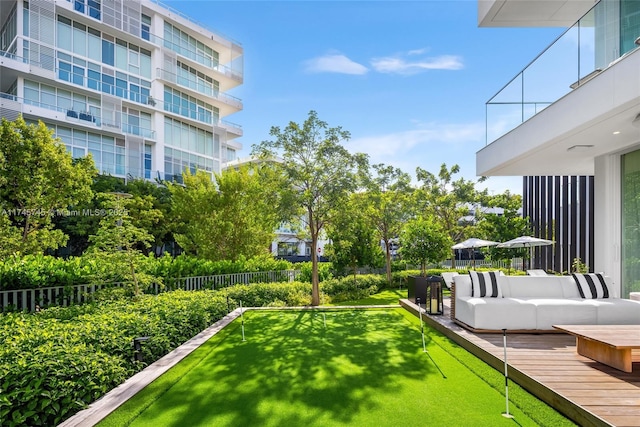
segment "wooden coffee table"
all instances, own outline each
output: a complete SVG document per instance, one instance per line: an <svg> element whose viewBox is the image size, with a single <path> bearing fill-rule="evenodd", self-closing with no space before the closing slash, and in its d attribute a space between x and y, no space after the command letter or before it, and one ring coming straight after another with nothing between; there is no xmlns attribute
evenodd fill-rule
<svg viewBox="0 0 640 427"><path fill-rule="evenodd" d="M640 325L552 325L555 328L575 336L577 353L588 358L613 367L625 372L632 372L632 365L633 361L640 362L640 354L634 354L633 349L640 349Z"/></svg>

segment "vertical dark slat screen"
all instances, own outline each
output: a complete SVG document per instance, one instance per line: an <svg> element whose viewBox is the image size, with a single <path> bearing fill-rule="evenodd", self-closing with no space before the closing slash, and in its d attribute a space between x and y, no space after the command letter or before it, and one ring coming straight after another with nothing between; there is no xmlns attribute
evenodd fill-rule
<svg viewBox="0 0 640 427"><path fill-rule="evenodd" d="M593 211L594 195L594 176L531 176L523 178L523 217L530 217L533 236L556 241L555 245L535 248L532 266L555 272L570 272L573 261L578 256L588 267L593 268L594 243L593 239L594 221Z"/></svg>

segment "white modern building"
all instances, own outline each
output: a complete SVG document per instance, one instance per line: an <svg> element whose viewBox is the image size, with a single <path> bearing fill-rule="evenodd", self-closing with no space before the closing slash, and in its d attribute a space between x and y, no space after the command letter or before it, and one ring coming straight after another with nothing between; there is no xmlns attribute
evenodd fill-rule
<svg viewBox="0 0 640 427"><path fill-rule="evenodd" d="M620 287L622 296L640 290L640 71L640 2L627 0L556 0L538 1L516 0L480 0L478 4L479 26L490 27L564 26L568 30L502 88L487 104L487 145L476 154L476 175L499 176L593 176L594 233L592 237L594 246L593 270L609 274Z"/></svg>
<svg viewBox="0 0 640 427"><path fill-rule="evenodd" d="M41 120L55 131L75 158L92 154L99 172L120 177L179 179L185 169L219 172L223 162L234 159L241 146L235 139L243 134L241 127L224 119L242 108L242 102L227 92L243 83L243 48L236 42L204 27L183 14L154 0L1 0L0 5L0 115L12 121L21 114L28 121Z"/></svg>

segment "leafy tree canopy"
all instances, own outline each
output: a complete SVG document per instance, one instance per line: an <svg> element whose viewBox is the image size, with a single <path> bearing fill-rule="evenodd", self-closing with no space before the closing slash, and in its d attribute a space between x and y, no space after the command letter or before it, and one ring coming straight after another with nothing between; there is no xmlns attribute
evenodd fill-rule
<svg viewBox="0 0 640 427"><path fill-rule="evenodd" d="M453 243L451 239L441 225L432 218L428 216L423 216L409 221L405 225L400 236L400 249L403 259L416 263L420 265L421 275L426 275L426 266L429 261L434 262L439 262L447 258Z"/></svg>
<svg viewBox="0 0 640 427"><path fill-rule="evenodd" d="M340 143L350 138L350 133L339 127L329 127L327 123L319 119L316 111L310 111L306 120L301 124L291 122L283 129L277 126L271 127L270 134L274 139L254 146L253 154L262 159L280 158L279 168L292 195L291 202L304 210L303 217L309 232L312 248L312 305L320 305L318 270L318 262L316 250L319 235L327 225L332 222L335 208L345 204L349 195L358 188L359 172L368 168L367 156L363 154L351 155Z"/></svg>
<svg viewBox="0 0 640 427"><path fill-rule="evenodd" d="M11 253L36 254L60 247L66 243L67 237L62 231L54 227L53 218L90 200L92 196L91 181L97 173L91 156L74 160L61 141L53 137L53 132L41 122L37 125L28 125L21 117L14 121L9 121L3 118L0 127L0 189L0 212L3 217L0 221L0 255Z"/></svg>

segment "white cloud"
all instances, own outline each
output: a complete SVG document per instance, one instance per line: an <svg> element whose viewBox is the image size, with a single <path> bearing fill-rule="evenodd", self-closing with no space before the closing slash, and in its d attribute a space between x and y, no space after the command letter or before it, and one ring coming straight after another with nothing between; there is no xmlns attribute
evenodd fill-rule
<svg viewBox="0 0 640 427"><path fill-rule="evenodd" d="M477 149L484 140L484 124L480 123L462 124L449 124L430 123L418 125L418 128L394 133L352 139L346 144L350 151L367 153L376 162L383 162L387 158L404 156L415 149L419 151L437 151L462 144L471 144ZM419 162L418 157L414 161Z"/></svg>
<svg viewBox="0 0 640 427"><path fill-rule="evenodd" d="M353 61L343 54L326 54L326 55L314 58L306 61L306 71L314 73L336 73L356 75L361 75L365 74L370 70L365 66L354 61Z"/></svg>
<svg viewBox="0 0 640 427"><path fill-rule="evenodd" d="M407 54L408 55L410 56L415 55L420 55L426 52L428 50L425 48L420 48L422 49L417 49L408 51Z"/></svg>
<svg viewBox="0 0 640 427"><path fill-rule="evenodd" d="M360 152L368 154L371 164L382 163L395 166L412 175L415 185L415 171L418 166L435 174L439 172L441 164L445 163L449 168L455 164L460 166L460 176L472 181L477 181L475 165L475 153L484 146L485 132L484 123L425 123L417 124L415 128L388 134L356 137L344 143L345 147L352 153ZM501 193L508 189L513 193L521 194L522 188L522 177L490 177L486 182L477 185L478 189L488 188L490 192L496 194Z"/></svg>
<svg viewBox="0 0 640 427"><path fill-rule="evenodd" d="M453 55L443 55L435 57L418 58L410 60L403 58L406 56L416 57L426 52L426 49L410 50L405 54L376 58L371 60L372 67L377 71L383 73L407 75L415 74L423 71L436 69L443 70L458 70L463 68L463 62L461 57Z"/></svg>

